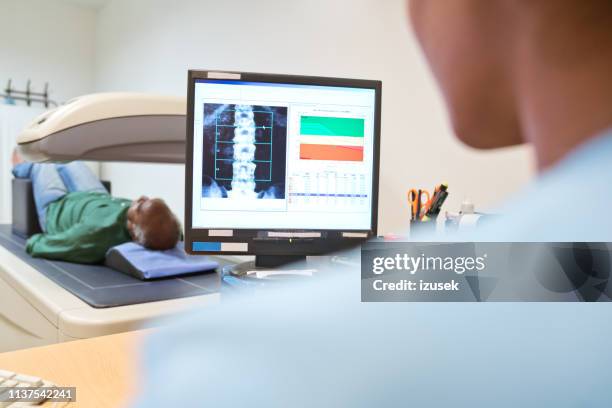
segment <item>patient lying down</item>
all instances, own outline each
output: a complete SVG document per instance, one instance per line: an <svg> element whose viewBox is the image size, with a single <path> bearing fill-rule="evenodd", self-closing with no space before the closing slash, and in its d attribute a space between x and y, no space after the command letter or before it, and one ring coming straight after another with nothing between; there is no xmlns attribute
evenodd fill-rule
<svg viewBox="0 0 612 408"><path fill-rule="evenodd" d="M79 162L74 162L67 164L49 164L17 163L13 170L14 177L32 179L35 200L40 226L44 233L34 235L28 239L26 249L31 256L82 263L103 263L107 251L112 247L130 241L134 241L150 249L161 250L173 248L177 243L181 234L180 223L163 200L141 197L135 201L111 196L98 179L87 166Z"/></svg>

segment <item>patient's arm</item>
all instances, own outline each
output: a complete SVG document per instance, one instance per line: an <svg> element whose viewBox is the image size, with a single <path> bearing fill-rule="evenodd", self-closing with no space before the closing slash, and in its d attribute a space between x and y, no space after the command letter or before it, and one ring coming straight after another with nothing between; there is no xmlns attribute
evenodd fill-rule
<svg viewBox="0 0 612 408"><path fill-rule="evenodd" d="M26 250L31 256L80 263L101 263L105 258L106 251L111 247L126 241L117 236L114 226L105 227L82 222L74 225L68 229L60 233L52 234L37 234L29 238L27 242Z"/></svg>

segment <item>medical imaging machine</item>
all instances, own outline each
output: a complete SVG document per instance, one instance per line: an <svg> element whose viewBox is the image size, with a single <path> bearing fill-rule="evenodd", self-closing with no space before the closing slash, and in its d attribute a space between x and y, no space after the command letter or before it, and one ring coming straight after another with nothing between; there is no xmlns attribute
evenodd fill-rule
<svg viewBox="0 0 612 408"><path fill-rule="evenodd" d="M141 281L101 265L81 265L33 258L25 253L25 239L36 231L37 223L29 180L13 179L14 218L21 219L13 225L0 225L0 352L16 349L131 330L151 325L159 318L169 316L189 307L218 301L220 280L216 274L209 274L181 277L154 282ZM102 93L76 98L64 105L46 112L33 120L17 138L18 151L26 160L39 162L48 161L90 160L175 163L184 163L185 147L185 124L186 98L130 93Z"/></svg>
<svg viewBox="0 0 612 408"><path fill-rule="evenodd" d="M39 116L22 132L17 141L20 154L28 160L36 162L82 160L144 162L183 163L185 154L185 123L186 101L184 97L177 97L132 93L102 93L78 97L59 107L48 111Z"/></svg>
<svg viewBox="0 0 612 408"><path fill-rule="evenodd" d="M192 70L189 77L189 103L186 98L130 93L101 93L76 98L37 117L17 138L19 153L28 161L46 162L75 160L186 163L186 251L198 254L214 254L223 268L245 259L235 255L256 255L259 266L270 266L348 246L376 234L380 124L381 82L373 81ZM148 326L159 317L167 317L189 306L219 301L220 277L215 273L144 282L100 265L80 265L32 258L24 252L26 234L15 234L9 225L0 226L0 351L108 334ZM31 196L20 204L23 210L33 206Z"/></svg>

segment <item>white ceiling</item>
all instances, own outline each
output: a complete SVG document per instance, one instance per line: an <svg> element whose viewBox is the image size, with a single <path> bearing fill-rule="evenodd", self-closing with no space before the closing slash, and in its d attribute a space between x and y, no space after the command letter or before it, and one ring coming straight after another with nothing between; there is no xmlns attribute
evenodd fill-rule
<svg viewBox="0 0 612 408"><path fill-rule="evenodd" d="M59 0L61 1L74 4L96 9L100 8L110 1L111 0Z"/></svg>

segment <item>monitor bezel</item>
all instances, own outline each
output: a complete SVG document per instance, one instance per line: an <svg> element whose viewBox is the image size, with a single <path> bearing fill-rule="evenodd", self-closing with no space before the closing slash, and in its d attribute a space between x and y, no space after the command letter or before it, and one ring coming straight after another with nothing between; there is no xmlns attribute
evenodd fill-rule
<svg viewBox="0 0 612 408"><path fill-rule="evenodd" d="M319 255L354 246L378 234L379 177L380 158L382 81L372 80L278 74L272 74L216 70L188 70L186 129L185 179L185 250L191 254L256 255ZM273 228L260 229L222 228L192 228L193 186L193 150L195 86L197 80L220 80L227 81L298 84L374 89L375 96L372 190L372 203L371 226L370 230L358 229L327 230L318 228L283 229ZM248 243L248 251L193 251L193 242L201 242ZM290 232L321 232L323 237L303 239L298 238L274 239L267 238L260 234L271 231ZM232 237L209 236L208 230L225 230L233 230ZM348 232L363 233L367 234L367 238L347 238L342 235Z"/></svg>

